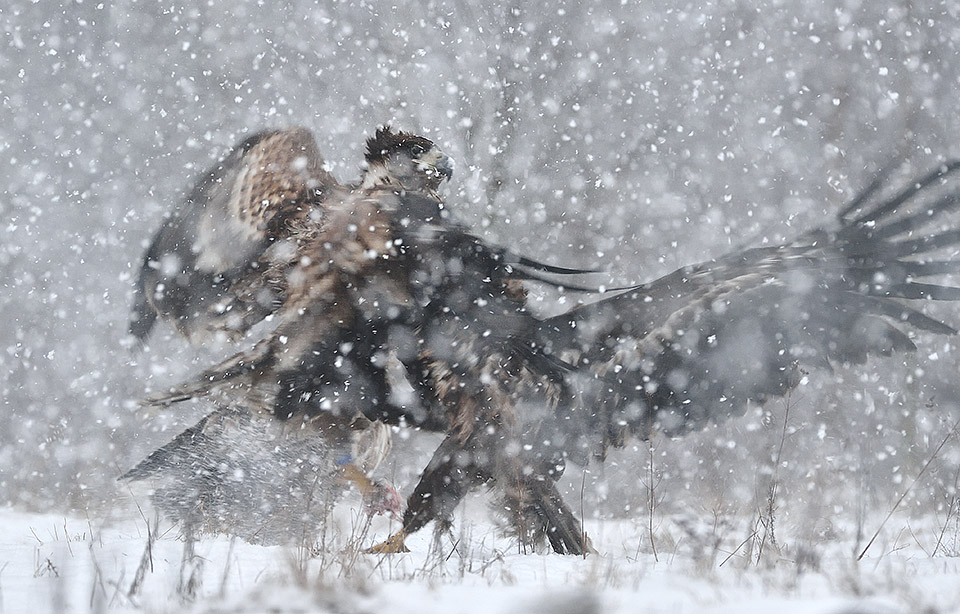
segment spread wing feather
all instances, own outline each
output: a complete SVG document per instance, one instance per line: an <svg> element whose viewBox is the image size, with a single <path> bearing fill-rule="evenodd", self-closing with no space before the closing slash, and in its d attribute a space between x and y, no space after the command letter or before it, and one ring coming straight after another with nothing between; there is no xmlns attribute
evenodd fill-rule
<svg viewBox="0 0 960 614"><path fill-rule="evenodd" d="M785 395L799 380L802 367L863 362L870 355L915 350L909 328L953 335L956 329L922 312L918 300L960 300L960 288L919 280L956 272L958 266L950 260L924 261L917 256L960 245L960 233L951 230L928 238L915 236L958 205L960 193L946 181L960 166L954 162L926 176L889 199L878 198L877 186L844 213L860 210L855 220L842 220L837 230L812 232L784 246L748 250L676 272L631 290L545 321L537 334L543 349L571 363L583 396L566 411L565 432L595 434L575 437L577 444L570 449L602 456L610 445L620 445L631 436L647 437L654 424L673 435L743 412L750 403L763 403L768 397Z"/></svg>
<svg viewBox="0 0 960 614"><path fill-rule="evenodd" d="M539 323L504 291L505 272L465 256L452 259L468 279L450 283L430 299L434 315L423 338L431 386L450 413L450 431L409 500L403 530L411 533L432 519L445 517L473 481L496 481L510 510L521 510L547 536L556 552L583 553L591 548L553 485L566 457L585 462L634 437L647 437L655 426L674 435L742 413L748 405L786 394L800 381L802 367L863 362L870 355L914 350L909 328L952 334L956 329L922 312L916 300L960 300L960 289L934 281L917 281L957 271L951 260L925 261L917 256L960 245L960 233L950 230L928 238L914 236L957 205L956 187L945 182L960 166L950 163L887 200L880 198L878 181L844 213L862 209L856 220L842 220L837 230L812 232L784 246L746 250L675 273ZM948 193L931 204L926 197L942 187Z"/></svg>
<svg viewBox="0 0 960 614"><path fill-rule="evenodd" d="M290 225L308 216L322 216L322 200L339 185L323 167L323 161L311 133L302 127L257 133L241 142L223 160L203 175L185 200L162 225L145 254L137 286L130 332L142 342L149 334L158 316L170 319L183 335L196 342L213 330L241 332L277 308L284 285L261 277L262 256L275 257L281 243L290 237ZM236 283L245 290L237 301Z"/></svg>

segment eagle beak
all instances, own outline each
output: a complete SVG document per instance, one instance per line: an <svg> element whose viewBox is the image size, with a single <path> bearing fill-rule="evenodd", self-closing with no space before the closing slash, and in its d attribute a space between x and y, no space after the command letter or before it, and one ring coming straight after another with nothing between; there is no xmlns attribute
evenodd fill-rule
<svg viewBox="0 0 960 614"><path fill-rule="evenodd" d="M435 165L436 170L441 176L447 180L452 179L455 165L452 158L444 154L442 154Z"/></svg>
<svg viewBox="0 0 960 614"><path fill-rule="evenodd" d="M454 167L454 160L434 147L428 152L416 161L427 174L434 174L438 176L439 181L448 180L452 178Z"/></svg>

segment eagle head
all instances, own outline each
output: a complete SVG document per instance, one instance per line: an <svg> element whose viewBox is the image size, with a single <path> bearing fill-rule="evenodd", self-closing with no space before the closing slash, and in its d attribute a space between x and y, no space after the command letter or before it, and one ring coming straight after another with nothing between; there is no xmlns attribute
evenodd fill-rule
<svg viewBox="0 0 960 614"><path fill-rule="evenodd" d="M443 181L452 178L454 166L453 160L439 149L432 141L421 136L402 131L394 132L390 126L384 126L377 129L375 136L367 139L367 151L365 157L368 167L364 183L366 187L384 183L397 184L406 189L426 188L436 190Z"/></svg>

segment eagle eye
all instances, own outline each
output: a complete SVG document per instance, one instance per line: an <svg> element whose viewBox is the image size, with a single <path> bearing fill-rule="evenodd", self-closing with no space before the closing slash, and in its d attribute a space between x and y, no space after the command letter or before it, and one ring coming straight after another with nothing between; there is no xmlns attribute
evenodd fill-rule
<svg viewBox="0 0 960 614"><path fill-rule="evenodd" d="M414 144L410 147L410 151L413 156L418 157L425 153L426 150L423 146Z"/></svg>

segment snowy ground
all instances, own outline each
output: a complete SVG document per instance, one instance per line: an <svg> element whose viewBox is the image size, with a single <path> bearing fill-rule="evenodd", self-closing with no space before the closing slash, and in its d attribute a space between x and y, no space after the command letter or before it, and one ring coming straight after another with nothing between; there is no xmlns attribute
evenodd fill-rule
<svg viewBox="0 0 960 614"><path fill-rule="evenodd" d="M784 536L758 555L759 542L735 529L689 528L666 517L655 529L656 556L649 545L648 528L641 519L587 522L586 528L601 554L584 559L547 554L522 554L490 524L480 497L475 497L464 512L469 521L436 541L428 530L410 539L411 553L383 557L357 553L359 548L387 535L393 527L383 518L366 527L345 502L336 509L320 550L255 546L221 537L203 539L197 546L200 580L191 612L389 612L399 614L518 612L638 612L837 613L960 612L960 558L956 551L957 531L932 518L928 523L891 518L863 561L856 562L853 542L806 539L801 535ZM147 524L133 507L109 519L27 514L9 510L0 511L0 612L174 612L184 610L183 543L175 530L162 522L151 552L147 554ZM872 534L886 513L867 521L866 535Z"/></svg>

